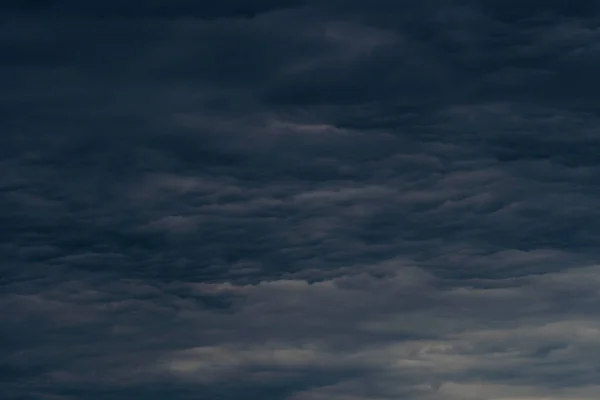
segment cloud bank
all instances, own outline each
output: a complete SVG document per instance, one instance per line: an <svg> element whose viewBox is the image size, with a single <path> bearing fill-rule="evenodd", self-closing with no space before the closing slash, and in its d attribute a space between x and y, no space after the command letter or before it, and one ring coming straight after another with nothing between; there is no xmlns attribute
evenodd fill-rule
<svg viewBox="0 0 600 400"><path fill-rule="evenodd" d="M600 397L595 356L599 348L600 239L598 179L600 175L598 93L600 11L594 2L431 1L415 4L373 1L265 1L39 2L8 2L0 7L1 109L0 162L0 392L5 399L143 399L430 400L592 400Z"/></svg>

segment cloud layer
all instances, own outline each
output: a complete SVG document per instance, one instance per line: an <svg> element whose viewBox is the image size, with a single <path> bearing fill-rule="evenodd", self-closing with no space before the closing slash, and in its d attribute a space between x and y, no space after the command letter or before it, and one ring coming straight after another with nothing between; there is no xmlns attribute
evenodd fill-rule
<svg viewBox="0 0 600 400"><path fill-rule="evenodd" d="M431 1L415 4L381 1L260 1L46 2L6 2L0 14L1 77L0 195L0 391L5 399L194 399L381 400L385 399L586 400L600 396L594 355L599 348L600 233L599 216L600 137L598 112L600 13L594 2Z"/></svg>

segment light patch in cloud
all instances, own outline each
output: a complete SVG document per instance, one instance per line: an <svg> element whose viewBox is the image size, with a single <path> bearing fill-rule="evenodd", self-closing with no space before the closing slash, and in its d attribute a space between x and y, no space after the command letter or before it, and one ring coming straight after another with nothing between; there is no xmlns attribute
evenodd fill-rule
<svg viewBox="0 0 600 400"><path fill-rule="evenodd" d="M594 375L594 353L600 349L600 319L590 305L600 303L600 268L593 265L552 274L494 283L500 287L486 287L484 282L473 281L471 286L451 284L411 267L396 269L396 274L382 280L366 274L336 278L310 284L301 280L278 280L251 285L213 284L194 284L195 290L208 293L230 293L239 296L237 313L230 316L251 335L243 342L229 341L185 349L169 355L163 363L165 371L187 381L210 382L251 379L257 371L283 371L297 375L313 371L349 377L332 386L322 386L291 397L297 399L344 398L384 399L401 398L409 393L416 399L497 399L501 400L544 399L588 399L580 393L597 393L590 385ZM583 383L555 391L548 377L563 373L566 380L585 373ZM566 300L574 307L587 306L587 310L575 318L571 310L560 311L557 305ZM369 379L369 389L361 398L354 388L360 386L361 379ZM298 335L278 336L282 327ZM362 372L361 378L351 374Z"/></svg>

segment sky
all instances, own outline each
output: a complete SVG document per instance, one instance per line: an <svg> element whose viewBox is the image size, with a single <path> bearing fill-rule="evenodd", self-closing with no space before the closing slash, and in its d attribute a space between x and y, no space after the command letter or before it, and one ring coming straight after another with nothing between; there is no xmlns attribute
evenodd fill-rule
<svg viewBox="0 0 600 400"><path fill-rule="evenodd" d="M155 0L151 1L3 0L0 8L0 397L5 400L594 400L600 398L600 115L600 2L578 0L426 0L422 1L346 0Z"/></svg>

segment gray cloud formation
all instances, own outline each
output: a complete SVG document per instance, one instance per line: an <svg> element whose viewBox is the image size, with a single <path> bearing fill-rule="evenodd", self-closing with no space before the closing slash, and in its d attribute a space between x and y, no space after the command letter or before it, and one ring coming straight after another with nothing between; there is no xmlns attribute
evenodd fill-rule
<svg viewBox="0 0 600 400"><path fill-rule="evenodd" d="M432 1L422 5L328 0L324 2L157 2L118 5L114 2L7 2L0 17L2 135L0 139L0 310L0 390L6 399L146 398L203 399L538 399L597 399L599 392L593 356L598 346L598 181L598 9L594 3Z"/></svg>

